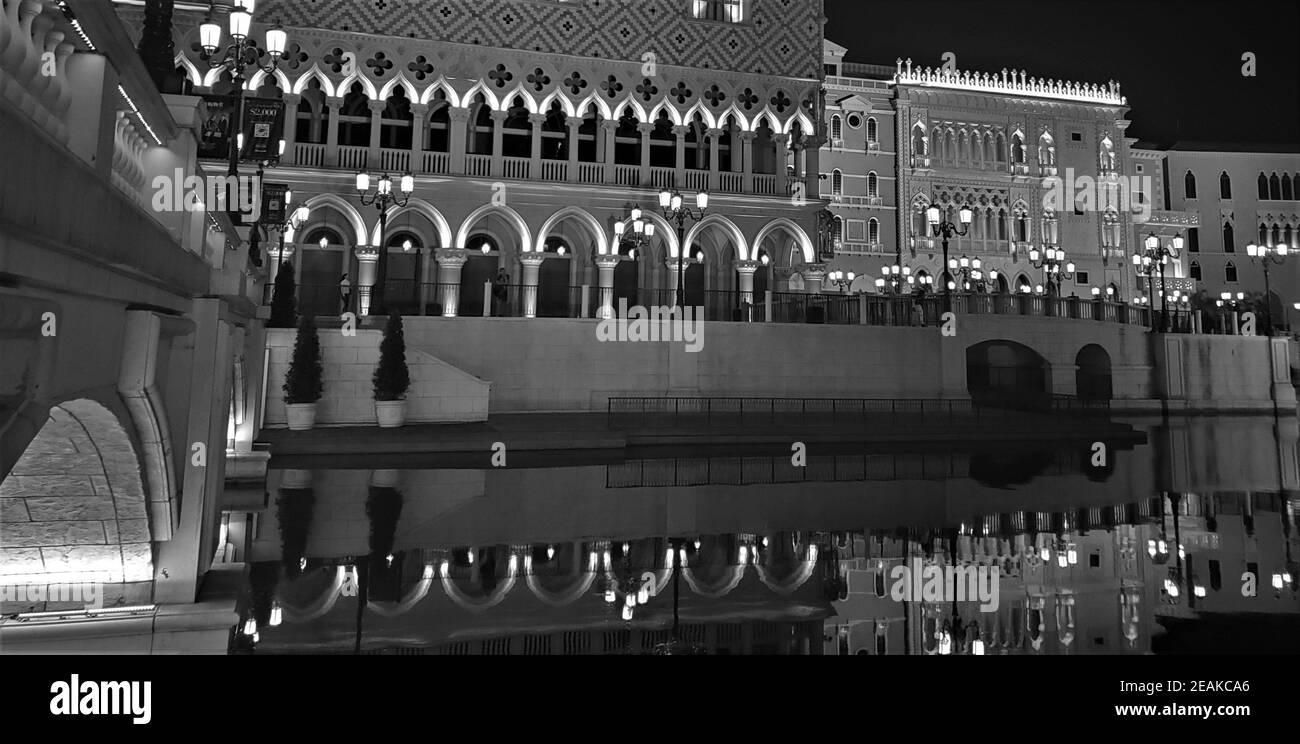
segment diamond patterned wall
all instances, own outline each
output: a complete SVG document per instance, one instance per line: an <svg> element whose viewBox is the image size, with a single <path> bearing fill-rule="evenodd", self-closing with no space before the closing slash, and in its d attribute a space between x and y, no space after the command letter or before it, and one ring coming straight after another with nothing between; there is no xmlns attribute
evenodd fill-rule
<svg viewBox="0 0 1300 744"><path fill-rule="evenodd" d="M746 0L747 21L737 24L696 20L689 15L693 0L436 0L264 0L258 6L258 21L278 21L290 27L307 27L443 41L616 60L641 60L644 53L654 52L659 64L815 79L821 71L823 10L821 0Z"/></svg>

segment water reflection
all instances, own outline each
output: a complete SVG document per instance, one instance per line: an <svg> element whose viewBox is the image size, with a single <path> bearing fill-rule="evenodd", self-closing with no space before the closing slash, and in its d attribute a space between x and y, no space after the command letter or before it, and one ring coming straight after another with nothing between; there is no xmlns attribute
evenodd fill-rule
<svg viewBox="0 0 1300 744"><path fill-rule="evenodd" d="M271 470L271 507L255 519L240 639L260 653L339 652L434 654L693 653L888 654L1117 654L1217 650L1216 643L1266 651L1295 646L1295 633L1253 632L1300 619L1295 524L1297 473L1295 420L1260 416L1131 421L1138 435L1107 440L934 446L925 451L811 454L806 468L792 467L788 456L648 457L601 465L521 470ZM998 569L998 602L988 612L973 598L898 592L901 567L925 571Z"/></svg>

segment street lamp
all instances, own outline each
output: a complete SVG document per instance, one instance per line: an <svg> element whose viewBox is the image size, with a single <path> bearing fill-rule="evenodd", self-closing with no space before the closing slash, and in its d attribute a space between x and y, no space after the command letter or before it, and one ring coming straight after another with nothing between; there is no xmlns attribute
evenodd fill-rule
<svg viewBox="0 0 1300 744"><path fill-rule="evenodd" d="M695 222L703 220L707 211L709 198L707 191L697 192L695 201L696 205L695 210L685 204L682 194L678 191L665 189L659 193L659 206L666 220L676 223L678 238L678 272L677 305L684 307L685 303L684 290L685 262L685 240L686 224L688 220Z"/></svg>
<svg viewBox="0 0 1300 744"><path fill-rule="evenodd" d="M279 231L279 247L276 267L278 271L283 262L283 257L285 246L285 234L288 230L299 231L306 223L310 214L310 208L302 204L288 213L283 223L272 225ZM292 202L293 194L292 190L286 190L284 197L286 210Z"/></svg>
<svg viewBox="0 0 1300 744"><path fill-rule="evenodd" d="M218 4L214 2L210 3L207 17L200 26L200 45L211 69L226 68L230 73L231 81L235 88L235 114L232 128L239 133L230 140L228 175L237 175L240 147L242 140L243 97L246 71L250 67L256 67L267 73L273 72L286 51L288 35L278 23L265 32L266 52L271 60L265 65L260 63L258 47L250 37L250 32L255 0L235 0L228 14L228 28L232 41L219 53L222 40L222 26L214 20Z"/></svg>
<svg viewBox="0 0 1300 744"><path fill-rule="evenodd" d="M1143 249L1133 254L1132 261L1140 274L1145 274L1148 280L1148 296L1153 294L1151 285L1153 275L1158 272L1161 283L1161 331L1168 331L1168 315L1165 297L1165 267L1171 259L1179 259L1185 241L1181 235L1176 235L1168 241L1163 241L1153 232L1145 238Z"/></svg>
<svg viewBox="0 0 1300 744"><path fill-rule="evenodd" d="M362 170L356 174L356 191L363 206L376 206L380 215L380 229L375 282L371 291L371 299L370 314L385 314L384 289L387 276L387 251L385 243L388 211L390 206L405 207L414 189L414 178L408 173L401 176L399 182L399 194L393 191L393 180L386 172L375 181L375 190L371 191L371 176Z"/></svg>
<svg viewBox="0 0 1300 744"><path fill-rule="evenodd" d="M971 259L964 255L959 258L948 259L949 277L949 289L956 289L959 285L963 291L991 291L996 286L997 274L996 270L990 270L986 275L982 268L982 262L978 257ZM960 285L956 280L960 276Z"/></svg>
<svg viewBox="0 0 1300 744"><path fill-rule="evenodd" d="M1253 261L1258 258L1264 269L1265 287L1264 305L1265 317L1264 323L1265 335L1272 336L1271 309L1270 264L1282 265L1288 255L1290 247L1285 243L1279 243L1275 246L1259 245L1252 242L1246 246L1246 251Z"/></svg>
<svg viewBox="0 0 1300 744"><path fill-rule="evenodd" d="M876 287L883 293L887 286L892 294L901 294L904 282L909 286L914 284L916 280L910 267L896 264L892 266L885 266L881 268L882 277L875 280Z"/></svg>
<svg viewBox="0 0 1300 744"><path fill-rule="evenodd" d="M624 245L628 245L628 256L635 259L637 250L649 244L654 236L656 227L653 223L644 219L642 211L639 207L632 205L624 219L617 221L614 226L614 231L617 243L616 252Z"/></svg>
<svg viewBox="0 0 1300 744"><path fill-rule="evenodd" d="M856 276L854 272L844 272L840 270L831 271L828 277L831 281L839 287L841 292L847 293Z"/></svg>
<svg viewBox="0 0 1300 744"><path fill-rule="evenodd" d="M1044 270L1045 282L1049 295L1054 288L1056 296L1060 297L1062 280L1073 278L1075 273L1075 264L1066 260L1065 250L1047 244L1041 251L1037 248L1031 248L1028 255L1032 267Z"/></svg>
<svg viewBox="0 0 1300 744"><path fill-rule="evenodd" d="M941 207L933 201L926 210L927 223L933 236L942 238L943 266L948 266L949 260L948 254L950 238L954 236L966 236L973 220L973 212L969 205L965 204L961 205L959 211L960 228L950 221L942 219ZM951 311L951 288L950 283L946 283L944 289L945 311Z"/></svg>

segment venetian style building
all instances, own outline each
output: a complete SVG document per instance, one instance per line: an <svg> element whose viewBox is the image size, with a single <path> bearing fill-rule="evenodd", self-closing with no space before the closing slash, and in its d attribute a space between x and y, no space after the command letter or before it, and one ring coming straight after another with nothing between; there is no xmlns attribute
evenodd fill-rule
<svg viewBox="0 0 1300 744"><path fill-rule="evenodd" d="M1249 257L1245 246L1252 243L1274 247L1284 243L1294 250L1300 241L1300 150L1279 151L1275 148L1249 148L1241 145L1184 143L1161 151L1167 180L1165 208L1191 215L1200 229L1189 230L1186 254L1183 260L1190 278L1213 299L1225 292L1262 295L1265 290L1264 271L1260 260ZM1289 255L1282 265L1270 265L1271 306L1276 324L1291 316L1291 305L1300 299L1300 270L1297 263L1300 256Z"/></svg>
<svg viewBox="0 0 1300 744"><path fill-rule="evenodd" d="M1127 104L1116 83L1096 84L1037 79L1022 71L983 72L924 68L907 59L890 68L843 63L844 48L829 44L824 58L827 74L829 137L825 146L822 190L843 227L834 267L866 276L856 286L871 289L883 266L901 263L916 277L929 277L935 290L945 285L941 242L928 232L924 209L938 203L945 218L957 223L959 206L971 206L975 215L968 234L951 239L948 258L980 258L985 272L997 272L994 291L1021 291L1048 284L1043 269L1034 267L1028 254L1033 247L1063 249L1077 271L1061 283L1061 295L1089 297L1093 287L1109 288L1112 296L1129 297L1134 284L1126 262L1135 197L1127 174Z"/></svg>
<svg viewBox="0 0 1300 744"><path fill-rule="evenodd" d="M247 83L248 94L283 99L288 112L284 156L265 179L285 183L312 209L308 224L285 234L284 259L291 260L300 289L300 309L330 316L341 311L340 280L364 289L375 281L378 251L389 252L385 298L408 314L475 315L483 313L484 284L503 270L512 285L536 286L522 315L577 317L580 287L613 287L611 304L668 304L676 283L678 243L685 243L687 305L703 305L714 290L760 294L796 266L818 269L816 195L819 151L822 9L819 1L756 3L745 0L587 4L523 1L498 2L482 13L458 3L426 3L417 10L341 0L310 4L263 0L256 18L286 25L292 44L274 74L259 73ZM229 81L209 68L198 38L203 14L177 9L175 60L195 93L229 91ZM360 206L354 186L356 172L415 176L409 205L388 209L388 235L379 235L379 211ZM656 208L660 189L679 189L691 204L697 192L709 192L708 215L681 236ZM641 249L615 238L614 226L633 204L641 207L656 236ZM364 290L358 310L368 309Z"/></svg>

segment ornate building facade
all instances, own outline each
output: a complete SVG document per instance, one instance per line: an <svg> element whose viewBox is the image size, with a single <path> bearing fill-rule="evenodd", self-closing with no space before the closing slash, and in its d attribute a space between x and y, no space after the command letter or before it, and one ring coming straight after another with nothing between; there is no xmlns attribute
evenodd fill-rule
<svg viewBox="0 0 1300 744"><path fill-rule="evenodd" d="M275 74L258 73L247 85L250 93L284 100L288 114L283 159L265 178L287 184L313 210L306 226L287 232L284 258L292 260L304 309L337 314L341 281L366 287L375 281L379 245L389 252L386 297L411 314L480 314L484 283L503 270L511 283L537 286L535 304L524 313L571 315L579 286L612 286L614 296L636 304L676 287L678 245L684 243L687 303L699 305L708 291L755 292L770 286L772 269L815 263L818 201L801 196L817 187L822 4L811 0L617 3L495 2L471 10L458 3L379 3L343 0L311 4L267 0L258 6L258 19L279 19L293 40ZM209 68L197 35L201 15L177 10L175 37L178 62L194 92L226 92L230 82ZM414 190L408 206L388 209L389 235L379 236L379 214L358 205L353 173L413 174ZM682 235L659 215L656 196L660 189L710 193L709 214ZM640 206L657 235L639 250L615 238L614 227L632 205Z"/></svg>

